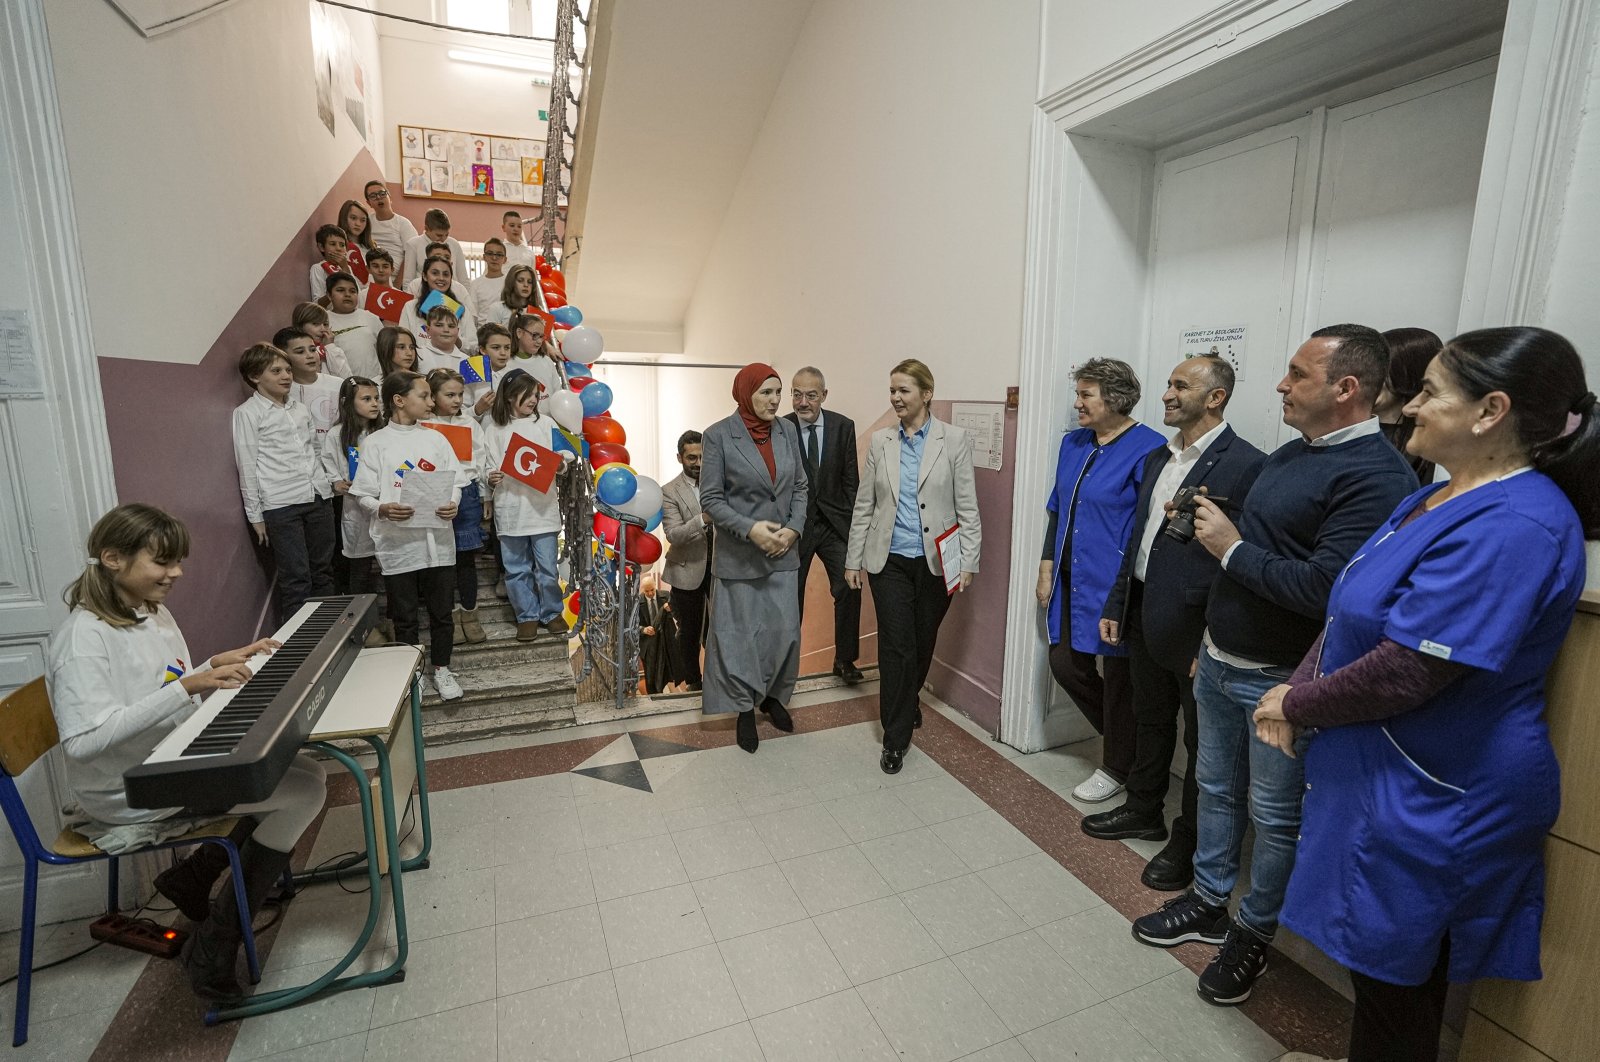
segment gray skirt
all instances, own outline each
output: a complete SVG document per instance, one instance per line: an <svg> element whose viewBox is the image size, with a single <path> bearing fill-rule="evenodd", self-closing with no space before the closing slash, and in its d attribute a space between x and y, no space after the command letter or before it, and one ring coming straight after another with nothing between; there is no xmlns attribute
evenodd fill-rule
<svg viewBox="0 0 1600 1062"><path fill-rule="evenodd" d="M788 570L749 580L714 578L712 582L702 695L703 712L713 714L751 710L770 696L786 706L792 696L798 672L800 649L798 602L798 570Z"/></svg>

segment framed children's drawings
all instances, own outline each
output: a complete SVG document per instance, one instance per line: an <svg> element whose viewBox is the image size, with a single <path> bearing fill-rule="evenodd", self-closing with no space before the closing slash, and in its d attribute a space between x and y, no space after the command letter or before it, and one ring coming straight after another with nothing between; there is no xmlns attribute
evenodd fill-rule
<svg viewBox="0 0 1600 1062"><path fill-rule="evenodd" d="M541 202L546 145L544 141L428 127L400 125L397 130L404 196L475 202L491 202L523 205Z"/></svg>

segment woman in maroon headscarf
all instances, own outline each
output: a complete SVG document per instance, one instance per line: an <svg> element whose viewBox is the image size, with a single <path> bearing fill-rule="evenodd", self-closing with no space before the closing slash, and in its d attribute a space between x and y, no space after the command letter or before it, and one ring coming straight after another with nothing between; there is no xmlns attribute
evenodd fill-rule
<svg viewBox="0 0 1600 1062"><path fill-rule="evenodd" d="M699 491L702 508L713 528L710 562L712 583L702 700L706 714L738 712L738 744L749 753L759 746L755 708L767 712L778 730L794 730L786 705L794 690L800 653L797 544L806 520L808 486L796 427L777 415L783 384L773 367L755 362L736 374L732 391L738 407L733 414L705 429Z"/></svg>

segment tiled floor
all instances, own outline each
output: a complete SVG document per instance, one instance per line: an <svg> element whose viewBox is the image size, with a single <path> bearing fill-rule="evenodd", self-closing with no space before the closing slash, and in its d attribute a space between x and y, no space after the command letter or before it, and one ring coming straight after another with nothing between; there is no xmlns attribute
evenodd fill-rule
<svg viewBox="0 0 1600 1062"><path fill-rule="evenodd" d="M147 965L135 955L100 952L39 978L31 1043L13 1057L317 1060L685 1060L888 1060L1269 1062L1287 1049L1240 1010L1210 1008L1195 996L1193 969L1131 940L1126 915L1034 841L1025 819L1004 815L938 761L957 759L914 749L897 777L878 770L876 725L862 721L809 731L806 707L796 709L802 733L764 742L757 756L697 735L697 720L644 719L636 742L622 725L538 737L551 748L582 738L585 756L561 771L436 791L432 868L404 877L410 944L404 983L344 994L186 1039L193 1010L167 1015L165 1046L130 1050L107 1025ZM270 946L263 987L308 981L347 947L367 902L330 884L302 891ZM922 732L930 749L953 742L986 759L991 775L1075 784L1088 773L1070 752L1011 758L1015 771L967 729L938 717ZM328 810L309 859L313 863L353 847L360 833L354 804ZM395 943L391 929L361 961L386 963ZM488 749L437 761L442 779ZM40 952L67 945L76 929L59 927Z"/></svg>

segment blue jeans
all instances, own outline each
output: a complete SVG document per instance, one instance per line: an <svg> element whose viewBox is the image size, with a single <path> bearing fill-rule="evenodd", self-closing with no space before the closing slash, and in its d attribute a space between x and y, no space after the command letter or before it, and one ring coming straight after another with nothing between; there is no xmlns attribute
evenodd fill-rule
<svg viewBox="0 0 1600 1062"><path fill-rule="evenodd" d="M557 574L557 533L517 536L502 534L498 536L505 573L506 586L517 622L550 622L562 616L563 606Z"/></svg>
<svg viewBox="0 0 1600 1062"><path fill-rule="evenodd" d="M1194 687L1198 724L1197 780L1198 794L1194 892L1204 902L1224 907L1236 883L1247 820L1255 825L1249 892L1241 901L1237 918L1244 926L1269 941L1274 935L1296 852L1304 782L1302 757L1290 757L1257 739L1252 716L1261 695L1291 677L1293 668L1242 669L1217 660L1202 646Z"/></svg>

